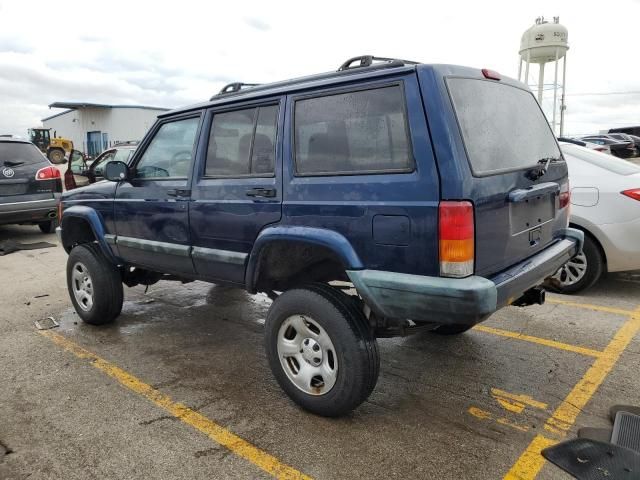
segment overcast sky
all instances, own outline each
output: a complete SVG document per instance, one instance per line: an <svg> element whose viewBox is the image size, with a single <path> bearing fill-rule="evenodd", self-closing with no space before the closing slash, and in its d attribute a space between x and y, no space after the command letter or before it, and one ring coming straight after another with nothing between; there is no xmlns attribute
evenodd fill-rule
<svg viewBox="0 0 640 480"><path fill-rule="evenodd" d="M566 132L578 134L621 125L640 125L640 63L637 59L638 23L640 19L640 0L615 0L615 10L600 1L571 1L543 0L535 2L450 0L442 2L349 2L259 1L213 2L182 0L178 2L111 1L105 2L0 0L0 132L25 135L28 127L41 125L41 119L60 111L47 108L54 101L80 101L113 104L137 104L171 107L204 101L229 81L267 82L336 69L348 57L365 54L405 58L428 63L449 63L491 68L516 78L520 35L542 14L549 20L558 15L569 31Z"/></svg>

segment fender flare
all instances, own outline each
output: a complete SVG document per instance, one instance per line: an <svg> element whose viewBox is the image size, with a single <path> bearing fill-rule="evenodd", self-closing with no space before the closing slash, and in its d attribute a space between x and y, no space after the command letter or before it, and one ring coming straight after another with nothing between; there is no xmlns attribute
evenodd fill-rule
<svg viewBox="0 0 640 480"><path fill-rule="evenodd" d="M94 209L86 206L77 205L64 209L62 220L60 227L61 234L60 238L64 249L69 252L72 244L72 240L65 236L65 231L67 236L69 231L68 226L71 219L82 219L88 223L99 246L104 255L113 263L117 265L119 263L108 244L105 238L105 233L104 223L101 214Z"/></svg>
<svg viewBox="0 0 640 480"><path fill-rule="evenodd" d="M324 228L289 226L275 226L266 228L260 232L254 244L248 260L245 275L246 290L252 293L256 293L256 276L261 255L267 245L280 241L292 241L325 247L333 252L340 259L346 270L360 270L364 268L362 262L348 239L338 232Z"/></svg>

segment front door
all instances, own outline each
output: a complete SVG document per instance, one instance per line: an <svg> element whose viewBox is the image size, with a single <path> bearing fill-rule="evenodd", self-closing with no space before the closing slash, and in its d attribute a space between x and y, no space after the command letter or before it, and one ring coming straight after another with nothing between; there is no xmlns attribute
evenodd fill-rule
<svg viewBox="0 0 640 480"><path fill-rule="evenodd" d="M283 110L280 98L258 104L253 104L215 109L208 112L203 132L198 167L194 171L190 217L193 246L193 260L197 273L202 277L243 284L246 261L256 237L264 226L279 221L281 216L282 188L281 136L276 134L283 121Z"/></svg>
<svg viewBox="0 0 640 480"><path fill-rule="evenodd" d="M189 176L196 150L196 139L201 117L198 115L166 120L157 124L150 138L143 145L133 161L130 181L121 182L117 187L115 204L116 236L115 240L119 256L127 263L163 273L190 274L194 272L190 254L191 247L188 214L190 197Z"/></svg>

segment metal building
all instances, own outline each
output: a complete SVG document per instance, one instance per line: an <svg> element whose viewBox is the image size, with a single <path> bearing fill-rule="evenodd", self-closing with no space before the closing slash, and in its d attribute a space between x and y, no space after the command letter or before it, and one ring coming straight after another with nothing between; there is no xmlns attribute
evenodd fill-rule
<svg viewBox="0 0 640 480"><path fill-rule="evenodd" d="M119 142L140 140L155 121L159 114L168 110L167 108L132 105L110 105L81 102L56 102L49 105L50 108L63 108L67 110L42 119L43 127L52 129L50 134L70 139L74 142L74 148L82 151L93 157L112 145Z"/></svg>

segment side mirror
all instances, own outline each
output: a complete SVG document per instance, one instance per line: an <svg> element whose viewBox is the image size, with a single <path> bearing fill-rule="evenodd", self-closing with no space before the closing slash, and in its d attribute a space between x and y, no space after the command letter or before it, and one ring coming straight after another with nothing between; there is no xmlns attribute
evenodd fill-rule
<svg viewBox="0 0 640 480"><path fill-rule="evenodd" d="M104 171L104 178L110 181L119 182L128 179L129 175L129 170L127 164L121 161L111 161L105 166Z"/></svg>

